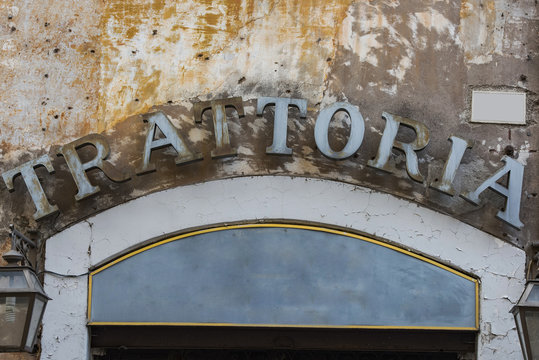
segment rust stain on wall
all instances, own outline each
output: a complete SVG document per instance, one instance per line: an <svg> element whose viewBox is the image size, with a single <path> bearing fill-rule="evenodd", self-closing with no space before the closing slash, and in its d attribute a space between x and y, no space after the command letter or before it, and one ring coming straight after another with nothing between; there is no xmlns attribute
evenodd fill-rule
<svg viewBox="0 0 539 360"><path fill-rule="evenodd" d="M500 167L501 149L510 145L530 157L526 171L535 172L533 145L538 113L531 108L529 125L513 129L510 137L504 127L469 125L468 93L474 85L502 85L516 89L528 89L529 104L534 107L537 91L537 12L532 0L408 1L386 0L382 1L208 0L200 1L92 0L81 4L63 0L48 0L21 7L15 0L0 3L0 15L7 19L0 27L0 74L3 78L0 95L0 154L3 171L48 152L55 158L53 145L61 145L93 132L113 134L119 126L118 146L129 146L129 165L138 160L145 132L139 115L162 107L183 109L169 112L178 130L196 146L208 154L214 141L211 122L195 126L192 114L192 102L239 96L245 100L245 112L251 119L256 109L255 99L261 96L282 96L308 99L309 119L294 119L289 125L289 144L300 144L290 162L263 156L271 141L271 110L267 110L264 118L228 122L233 140L252 138L261 143L239 143L237 158L222 163L208 161L200 173L194 172L189 182L176 182L173 167L161 183L145 184L116 198L100 197L99 202L78 206L67 219L83 218L96 209L102 209L148 192L214 178L272 173L330 178L362 185L401 196L414 192L414 201L436 209L440 205L423 186L404 181L406 172L390 177L377 174L363 177L363 166L356 163L348 170L321 160L310 135L319 109L335 101L347 101L359 107L365 119L366 130L359 160L362 165L375 154L385 123L380 117L382 110L424 122L432 131L432 141L420 156L422 173L440 173L449 148L447 136L452 134L488 143L463 160L461 188L477 186L477 173L484 179ZM1 216L8 224L16 214L24 214L13 222L28 221L35 227L48 227L32 222L33 204L16 204L16 198L0 187L5 199ZM72 184L62 159L55 159L54 165L60 176L39 173L48 182L46 188L61 188L60 200L66 208L72 200L65 189ZM336 148L344 146L349 134L346 126L334 120ZM523 201L523 212L532 213L536 186L529 176L525 185L531 199ZM503 226L490 224L492 233L504 233ZM530 237L508 234L516 244ZM25 187L18 179L17 194L25 194ZM403 156L397 156L394 161L402 167ZM118 196L116 188L110 188L110 197ZM470 215L472 224L483 215ZM445 205L449 210L457 200L453 199Z"/></svg>
<svg viewBox="0 0 539 360"><path fill-rule="evenodd" d="M0 3L0 17L5 20L0 28L0 76L2 80L0 87L0 118L1 124L0 141L10 144L10 148L27 149L40 149L82 136L90 131L96 131L97 96L99 83L99 65L97 36L99 29L100 3L96 1L71 3L67 7L64 0L39 1L28 6L13 0ZM3 147L4 156L11 149Z"/></svg>
<svg viewBox="0 0 539 360"><path fill-rule="evenodd" d="M150 3L138 0L127 2L118 0L106 2L101 23L101 55L100 130L107 129L131 115L144 112L155 105L192 98L203 98L217 94L242 95L247 98L255 96L258 89L267 88L282 93L294 91L297 96L303 96L316 103L320 101L328 66L334 55L334 38L351 1L328 2L324 1L299 2L290 0L274 0L262 1L248 0L238 1L230 0L191 2L162 1Z"/></svg>
<svg viewBox="0 0 539 360"><path fill-rule="evenodd" d="M464 48L467 65L478 65L490 63L498 57L506 57L524 60L537 54L537 33L538 23L537 2L530 0L515 1L493 0L461 0L459 36Z"/></svg>
<svg viewBox="0 0 539 360"><path fill-rule="evenodd" d="M371 87L392 97L409 74L416 80L422 73L415 64L418 50L430 52L457 45L462 48L466 65L490 63L495 55L524 59L535 56L537 13L532 1L515 2L503 0L462 0L457 18L451 16L453 7L459 4L437 2L359 1L225 0L192 2L127 0L75 2L60 0L43 1L24 7L14 0L6 0L0 6L1 16L7 19L0 29L0 75L3 79L0 90L2 125L0 139L13 148L38 150L94 132L104 131L131 115L145 112L156 105L193 99L205 100L219 96L241 96L252 98L261 95L281 95L307 98L311 104L321 103L325 91L330 100L343 91L327 93L329 82L338 80L341 88L345 85L344 79L328 78L332 68L348 66L351 76L359 88ZM357 57L336 62L338 46L350 49ZM442 65L435 63L428 67L427 82L435 78L430 73ZM528 89L529 82L518 84Z"/></svg>
<svg viewBox="0 0 539 360"><path fill-rule="evenodd" d="M0 353L0 360L36 360L39 356L35 354L21 353Z"/></svg>
<svg viewBox="0 0 539 360"><path fill-rule="evenodd" d="M479 64L488 62L492 60L492 55L497 52L500 53L500 35L496 28L496 8L494 0L463 0L461 4L460 17L461 17L460 30L460 36L465 48L465 57L467 62L472 63Z"/></svg>

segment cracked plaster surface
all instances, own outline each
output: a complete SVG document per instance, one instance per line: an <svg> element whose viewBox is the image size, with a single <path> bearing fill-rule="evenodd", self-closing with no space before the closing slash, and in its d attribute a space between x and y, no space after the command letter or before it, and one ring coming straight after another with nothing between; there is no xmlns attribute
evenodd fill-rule
<svg viewBox="0 0 539 360"><path fill-rule="evenodd" d="M206 99L216 93L252 98L265 89L278 85L298 86L300 93L314 103L319 101L324 80L329 66L326 60L332 58L335 51L333 39L342 13L348 6L348 1L326 2L311 4L286 0L272 1L233 1L219 0L211 3L183 2L154 2L152 6L145 3L124 5L124 1L111 1L106 4L102 24L104 44L101 68L101 116L106 128L136 112L143 112L155 105L190 98Z"/></svg>
<svg viewBox="0 0 539 360"><path fill-rule="evenodd" d="M480 279L480 303L481 329L478 342L478 359L509 359L520 351L513 320L509 311L520 295L524 282L524 252L519 249L456 220L398 198L356 186L325 180L265 176L214 181L167 190L142 197L106 211L59 233L47 241L45 269L66 274L85 274L88 269L146 241L173 232L214 223L223 223L246 220L289 219L331 224L375 235L472 274ZM52 275L46 275L45 286L47 292L55 295L47 307L42 343L44 354L51 353L63 354L78 352L85 343L86 324L83 320L86 313L87 276L59 279ZM56 337L63 338L58 344Z"/></svg>
<svg viewBox="0 0 539 360"><path fill-rule="evenodd" d="M511 129L466 124L466 89L486 82L530 90L528 97L531 105L536 82L533 73L534 41L530 37L537 23L537 12L531 0L519 2L466 0L460 2L436 1L325 1L299 2L290 0L146 1L139 0L87 1L88 7L70 6L67 0L55 0L50 4L22 7L8 1L0 7L15 30L1 34L5 52L0 53L0 68L6 92L0 92L0 114L4 114L0 135L0 163L5 171L21 164L38 153L54 152L55 147L91 132L114 133L115 125L141 129L139 133L115 142L123 147L144 137L143 127L137 127L137 115L167 106L181 108L181 114L170 120L195 147L212 136L212 132L195 129L183 131L193 124L192 102L231 96L243 96L246 113L254 114L254 99L261 96L278 96L306 98L311 116L303 123L290 113L289 143L308 138L304 127L313 125L320 108L335 101L345 100L361 109L368 129L359 156L374 152L384 126L380 111L392 112L423 122L434 132L427 149L419 154L420 167L441 171L448 150L447 133L479 141L464 159L455 182L457 190L472 188L498 168L505 149L513 147L520 162L528 164L526 180L534 178L534 111L530 108L530 126ZM316 161L316 147L303 147L305 157L264 169L265 173L281 173L315 176L331 176L337 180L354 182L350 173L324 170ZM222 177L252 175L257 169L245 158L265 155L249 146L241 149L236 161L216 168ZM405 170L392 173L393 194L410 194L420 203L428 202L427 189L413 191ZM258 119L251 123L229 121L232 140L243 139L248 129L254 134L261 134L272 126L271 122ZM532 236L514 234L513 229L488 231L522 246ZM528 213L537 194L535 183L527 184L522 213ZM0 216L11 219L14 200L6 194L5 210ZM32 206L29 202L20 221L39 227L28 214ZM101 194L97 206L107 207L115 198ZM457 199L443 201L445 211L459 207ZM478 56L493 58L480 66L469 60ZM403 155L396 151L390 162L402 165ZM334 120L331 126L346 130L347 123ZM335 141L346 141L346 131L335 136ZM114 147L110 161L122 160ZM149 191L162 189L173 182L163 182ZM363 170L364 162L355 162L354 171ZM485 34L487 40L479 44L477 34ZM17 185L17 195L25 193L25 186ZM57 184L56 176L39 175ZM376 188L378 180L362 179ZM515 51L519 43L528 55ZM133 196L145 194L134 188ZM353 160L339 162L347 167Z"/></svg>
<svg viewBox="0 0 539 360"><path fill-rule="evenodd" d="M214 1L126 0L72 2L68 0L50 0L23 6L11 0L0 5L0 12L8 21L0 36L0 74L3 78L0 107L4 123L0 138L3 156L20 156L24 150L39 149L71 140L89 133L108 129L131 115L145 112L157 105L194 99L204 100L216 95L243 96L248 99L263 95L272 96L290 93L308 99L311 105L351 96L332 84L346 82L347 78L333 78L333 69L350 67L357 90L368 89L398 96L402 83L418 81L415 66L424 61L424 53L446 54L449 48L454 63L462 57L470 71L474 65L491 63L502 57L526 61L538 52L533 36L538 17L533 1L481 0L414 2L388 1L353 1L349 0L301 2L290 0L218 0ZM354 56L342 58L342 50L348 50ZM528 88L531 82L519 81L518 86ZM441 63L435 66L443 71L451 71ZM367 75L374 69L378 79Z"/></svg>
<svg viewBox="0 0 539 360"><path fill-rule="evenodd" d="M517 79L514 70L525 72L525 63L537 55L536 39L537 13L533 1L479 0L417 2L379 1L296 2L291 0L184 2L162 1L94 1L78 2L56 0L35 2L23 7L15 1L0 3L0 12L7 20L0 33L0 75L3 79L0 95L0 154L2 163L18 164L27 160L28 151L46 151L55 144L62 144L89 133L108 130L131 115L146 112L154 106L172 101L189 109L192 101L239 95L247 99L263 96L291 96L308 98L310 107L343 99L359 104L369 113L368 103L384 102L400 111L408 111L410 94L435 94L462 118L450 112L439 120L439 126L451 132L460 121L465 121L462 88L486 82L534 90L538 84L532 75L526 81ZM412 237L421 242L409 246L444 259L480 259L488 265L459 265L484 279L497 279L496 283L484 283L482 298L486 306L516 301L513 294L521 284L523 259L518 249L508 250L509 245L455 220L450 227L430 225L438 217L420 208L409 214L410 205L383 210L391 197L367 196L355 207L342 209L340 204L327 207L311 204L312 195L299 195L291 200L284 197L288 192L277 185L266 185L272 192L266 198L244 197L241 188L233 203L243 211L257 207L282 215L289 209L316 215L317 221L358 228L405 244ZM127 247L131 240L90 233L84 222L57 235L58 245L64 233L94 239L80 246L66 241L65 245L80 256L62 256L63 251L52 242L47 254L52 271L67 269L73 274L100 258L99 249L112 248L111 253ZM516 354L500 351L509 340L516 344L507 314L500 311L502 328L484 326L481 339L484 359L511 358ZM210 216L225 217L218 211L194 206L193 223L202 222ZM465 172L486 171L480 158L462 166ZM488 144L500 154L508 140L491 136ZM216 196L229 191L215 182L203 189ZM519 160L526 162L532 149L519 143ZM440 248L440 239L452 240L458 237L466 243ZM414 226L384 222L389 217L398 215ZM59 282L46 275L51 287L67 287L72 280ZM239 173L248 165L238 162L227 169ZM174 211L185 213L192 203L175 206ZM305 161L286 165L296 169L311 165ZM161 216L170 224L177 220L171 212ZM490 244L484 248L464 246L478 241ZM412 107L413 116L423 116L422 107ZM66 349L74 343L65 328ZM439 104L430 108L443 114L446 110ZM178 126L192 118L173 119ZM208 135L194 132L192 138L196 140ZM165 207L168 199L160 199L156 205ZM148 219L157 223L162 219L148 214ZM85 306L85 300L78 299L79 310ZM253 132L264 124L253 124ZM334 69L347 69L338 75ZM338 212L343 220L333 218ZM112 222L102 224L112 229ZM74 292L73 300L82 295ZM456 85L457 91L446 90ZM210 202L217 209L220 203Z"/></svg>

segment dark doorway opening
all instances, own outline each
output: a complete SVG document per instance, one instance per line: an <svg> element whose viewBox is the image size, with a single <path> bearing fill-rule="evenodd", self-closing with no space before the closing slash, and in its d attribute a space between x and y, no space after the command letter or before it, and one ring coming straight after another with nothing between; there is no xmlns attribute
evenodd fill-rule
<svg viewBox="0 0 539 360"><path fill-rule="evenodd" d="M297 328L216 327L200 326L181 327L173 326L91 326L91 343L95 360L193 360L216 359L245 360L377 360L428 360L457 360L462 355L475 353L477 332L471 331L413 330L367 329Z"/></svg>
<svg viewBox="0 0 539 360"><path fill-rule="evenodd" d="M129 350L115 349L106 351L106 355L94 357L94 359L103 360L205 360L209 359L216 360L458 360L457 353L420 353L372 352L328 351L298 350L200 350L196 349L186 350Z"/></svg>

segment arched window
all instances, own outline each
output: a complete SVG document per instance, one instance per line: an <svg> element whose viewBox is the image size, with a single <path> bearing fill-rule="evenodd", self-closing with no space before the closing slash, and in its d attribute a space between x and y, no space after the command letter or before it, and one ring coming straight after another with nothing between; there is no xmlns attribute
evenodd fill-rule
<svg viewBox="0 0 539 360"><path fill-rule="evenodd" d="M347 232L312 226L276 224L253 224L213 228L180 235L141 248L98 268L91 273L89 285L89 325L94 326L122 325L268 327L380 329L453 330L475 331L478 327L478 283L476 279L425 257L383 242Z"/></svg>

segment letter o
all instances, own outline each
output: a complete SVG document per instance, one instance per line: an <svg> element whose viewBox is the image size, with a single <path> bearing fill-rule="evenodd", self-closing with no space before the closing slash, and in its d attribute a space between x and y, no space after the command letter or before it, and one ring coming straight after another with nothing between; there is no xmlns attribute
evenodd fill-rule
<svg viewBox="0 0 539 360"><path fill-rule="evenodd" d="M317 118L315 126L315 141L318 148L326 157L333 159L345 159L353 155L358 150L362 143L365 129L364 120L359 110L354 106L345 102L338 102L321 110ZM328 139L329 129L329 124L335 113L340 110L343 110L347 112L350 117L351 123L350 135L347 143L341 151L335 151L331 149Z"/></svg>

